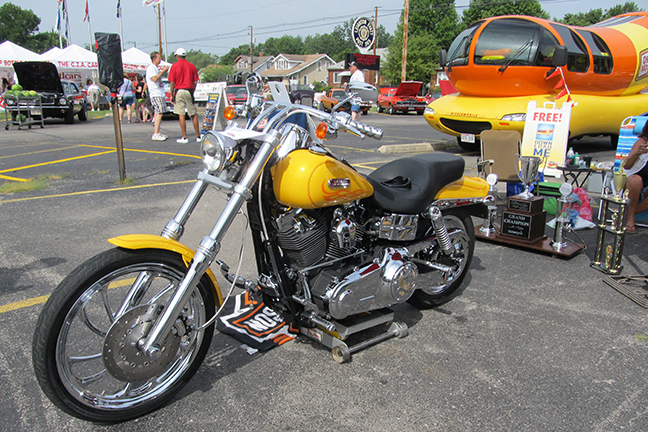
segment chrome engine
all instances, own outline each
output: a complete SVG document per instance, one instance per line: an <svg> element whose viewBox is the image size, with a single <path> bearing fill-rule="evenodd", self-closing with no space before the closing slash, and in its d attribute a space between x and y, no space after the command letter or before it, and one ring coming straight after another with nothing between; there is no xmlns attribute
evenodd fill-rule
<svg viewBox="0 0 648 432"><path fill-rule="evenodd" d="M307 211L292 210L276 218L279 246L302 287L302 291L309 294L310 299L324 317L340 320L355 314L382 308L408 300L415 290L419 272L407 247L369 247L365 239L413 240L417 229L418 217L406 215L389 215L373 219L371 223L364 224L356 219L363 209L349 206L338 208L327 216L324 210Z"/></svg>

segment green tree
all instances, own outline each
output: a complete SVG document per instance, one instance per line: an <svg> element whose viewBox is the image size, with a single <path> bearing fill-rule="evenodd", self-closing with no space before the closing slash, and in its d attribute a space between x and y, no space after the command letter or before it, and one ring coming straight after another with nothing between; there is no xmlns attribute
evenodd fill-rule
<svg viewBox="0 0 648 432"><path fill-rule="evenodd" d="M410 5L408 29L408 36L432 34L442 47L448 48L458 33L457 26L459 19L458 15L455 9L455 4L454 0L410 0Z"/></svg>
<svg viewBox="0 0 648 432"><path fill-rule="evenodd" d="M429 82L433 73L438 63L438 55L440 48L439 44L434 35L427 33L423 34L413 35L408 37L408 47L406 79L411 80L421 81L425 83ZM401 82L402 66L402 37L395 36L394 41L390 47L386 64L380 69L387 82L396 85Z"/></svg>
<svg viewBox="0 0 648 432"><path fill-rule="evenodd" d="M249 44L244 44L231 49L228 53L220 57L219 64L222 65L234 65L235 59L241 55L248 56L250 55L250 48ZM259 56L259 52L258 47L254 47L253 54L255 56Z"/></svg>
<svg viewBox="0 0 648 432"><path fill-rule="evenodd" d="M543 10L538 0L471 0L468 8L463 11L462 22L462 28L465 28L475 21L489 17L507 15L525 15L548 19L550 18L549 14Z"/></svg>
<svg viewBox="0 0 648 432"><path fill-rule="evenodd" d="M195 50L191 50L187 52L186 60L193 64L199 70L210 65L218 64L218 58L208 53L204 53L200 50L196 51ZM171 64L178 60L174 53L168 56L168 60Z"/></svg>
<svg viewBox="0 0 648 432"><path fill-rule="evenodd" d="M304 53L304 42L300 36L295 36L285 35L279 38L268 38L264 43L260 43L257 50L265 56L275 56L279 54L291 54L300 55Z"/></svg>
<svg viewBox="0 0 648 432"><path fill-rule="evenodd" d="M21 46L25 46L30 36L37 31L41 21L39 17L30 10L25 10L11 3L5 3L0 9L0 43L8 40Z"/></svg>
<svg viewBox="0 0 648 432"><path fill-rule="evenodd" d="M41 54L47 51L53 47L59 45L58 33L53 31L48 32L43 32L32 35L29 37L23 47L37 53ZM66 44L65 37L62 42Z"/></svg>
<svg viewBox="0 0 648 432"><path fill-rule="evenodd" d="M564 15L563 19L557 21L568 25L583 26L589 26L624 13L640 11L642 10L633 2L627 2L623 5L619 4L614 6L608 10L603 11L603 9L592 9L587 12L574 14L569 13Z"/></svg>
<svg viewBox="0 0 648 432"><path fill-rule="evenodd" d="M200 78L202 82L217 82L226 81L228 75L234 75L234 70L233 66L227 65L210 65L200 69L199 74Z"/></svg>

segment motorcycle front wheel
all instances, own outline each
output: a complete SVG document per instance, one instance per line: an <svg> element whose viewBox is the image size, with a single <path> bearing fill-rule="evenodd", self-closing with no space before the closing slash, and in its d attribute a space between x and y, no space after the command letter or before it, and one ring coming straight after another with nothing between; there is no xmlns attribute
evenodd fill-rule
<svg viewBox="0 0 648 432"><path fill-rule="evenodd" d="M469 214L443 214L443 220L450 236L451 246L451 254L446 254L440 250L438 244L416 254L413 260L417 265L419 273L416 290L408 301L415 306L421 308L429 308L440 305L448 301L462 283L469 269L474 252L475 240L474 226ZM425 266L427 262L437 263L448 267L450 271L444 272Z"/></svg>
<svg viewBox="0 0 648 432"><path fill-rule="evenodd" d="M140 416L160 407L182 388L195 373L205 357L213 335L214 325L197 330L213 316L216 306L214 287L207 275L203 277L176 321L171 333L164 341L160 358L155 360L145 357L136 344L148 331L188 269L181 256L171 251L148 249L135 251L116 248L97 255L80 266L64 279L49 298L39 317L33 339L32 357L36 378L46 396L58 407L69 414L82 419L98 422L122 422Z"/></svg>

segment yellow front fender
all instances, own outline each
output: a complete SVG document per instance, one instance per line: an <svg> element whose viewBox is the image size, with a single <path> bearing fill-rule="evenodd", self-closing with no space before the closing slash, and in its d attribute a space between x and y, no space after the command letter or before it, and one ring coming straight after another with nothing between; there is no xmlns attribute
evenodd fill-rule
<svg viewBox="0 0 648 432"><path fill-rule="evenodd" d="M194 256L195 252L183 244L178 241L155 235L141 234L130 234L111 238L107 241L118 247L132 250L147 249L158 249L171 251L181 255L185 264L188 267ZM209 278L212 282L217 299L217 306L221 305L223 300L219 284L212 270L208 269L206 273Z"/></svg>

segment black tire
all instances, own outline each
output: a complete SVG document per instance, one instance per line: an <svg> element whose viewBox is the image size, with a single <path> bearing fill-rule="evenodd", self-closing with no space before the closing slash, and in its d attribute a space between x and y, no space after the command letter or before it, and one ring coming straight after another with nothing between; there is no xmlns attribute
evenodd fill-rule
<svg viewBox="0 0 648 432"><path fill-rule="evenodd" d="M381 105L377 105L377 109L378 113L383 113L384 110L382 106Z"/></svg>
<svg viewBox="0 0 648 432"><path fill-rule="evenodd" d="M395 115L397 112L393 105L391 103L388 109L388 114L393 115Z"/></svg>
<svg viewBox="0 0 648 432"><path fill-rule="evenodd" d="M461 141L461 137L457 137L457 142L459 146L463 149L467 151L474 152L479 152L480 150L480 140L476 139L474 143L465 142Z"/></svg>
<svg viewBox="0 0 648 432"><path fill-rule="evenodd" d="M87 109L84 105L78 115L77 114L79 121L87 121L88 118L87 113Z"/></svg>
<svg viewBox="0 0 648 432"><path fill-rule="evenodd" d="M74 122L74 111L73 106L70 106L67 110L65 114L65 123L68 124L73 124Z"/></svg>
<svg viewBox="0 0 648 432"><path fill-rule="evenodd" d="M452 256L448 257L441 253L438 246L417 253L414 257L424 261L437 262L454 268L450 274L443 274L437 270L427 269L422 265L417 265L419 272L417 283L417 289L408 301L416 307L424 309L440 305L448 301L462 283L470 267L474 252L475 242L474 226L469 214L460 214L444 213L443 217L451 239L453 250Z"/></svg>
<svg viewBox="0 0 648 432"><path fill-rule="evenodd" d="M322 102L320 102L319 105L319 110L324 112L328 112Z"/></svg>
<svg viewBox="0 0 648 432"><path fill-rule="evenodd" d="M366 111L362 111L362 115L368 115L369 111L370 110L364 110Z"/></svg>
<svg viewBox="0 0 648 432"><path fill-rule="evenodd" d="M616 150L616 149L618 145L619 135L613 134L614 135L610 135L610 140L612 148L612 149Z"/></svg>
<svg viewBox="0 0 648 432"><path fill-rule="evenodd" d="M424 110L418 110L417 113L418 115L422 115L424 114Z"/></svg>
<svg viewBox="0 0 648 432"><path fill-rule="evenodd" d="M213 285L207 276L203 276L175 325L176 329L164 342L163 352L170 353L158 361L151 360L134 351L135 343L127 338L144 333L149 311L160 311L187 270L181 256L171 251L148 249L134 251L115 248L98 255L82 264L63 280L46 303L38 319L32 345L32 360L37 380L46 396L58 407L72 416L96 422L120 422L135 418L156 409L165 403L184 386L195 373L205 357L213 335L214 324L201 331L195 331L213 316L216 304ZM117 315L123 301L123 295L128 292L137 278L152 275L144 282L142 295L125 307L123 314ZM140 364L132 370L123 365L134 365L136 361ZM186 338L178 336L181 328ZM136 328L140 319L142 328ZM139 376L123 376L133 373Z"/></svg>

